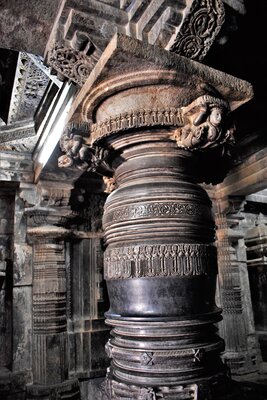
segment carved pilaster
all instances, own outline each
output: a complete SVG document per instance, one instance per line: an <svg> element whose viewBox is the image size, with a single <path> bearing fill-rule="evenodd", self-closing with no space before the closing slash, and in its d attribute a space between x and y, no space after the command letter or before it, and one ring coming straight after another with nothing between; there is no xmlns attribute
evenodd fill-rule
<svg viewBox="0 0 267 400"><path fill-rule="evenodd" d="M104 209L103 219L105 251L104 267L111 308L106 314L106 323L112 327L112 339L106 344L107 352L112 361L108 372L107 391L111 399L153 399L218 398L220 383L225 383L225 371L219 356L224 347L223 341L217 336L214 324L222 318L214 300L217 270L216 253L214 242L215 227L211 211L211 203L206 193L197 183L205 181L210 161L216 157L218 165L224 147L231 137L227 121L228 111L251 96L250 87L245 83L178 56L123 36L118 34L110 43L89 80L76 100L74 107L74 117L91 123L89 127L90 135L83 134L83 145L90 150L85 169L90 169L91 154L101 148L102 159L113 174L115 188L108 197ZM216 174L209 173L208 181L213 181ZM238 86L238 96L233 88Z"/></svg>
<svg viewBox="0 0 267 400"><path fill-rule="evenodd" d="M219 324L221 336L225 339L225 350L222 356L223 359L230 369L233 375L240 375L250 373L258 370L259 366L259 355L256 346L255 330L253 339L253 333L250 329L248 323L248 312L247 308L251 308L251 302L248 304L245 298L248 281L248 276L246 272L246 258L244 242L244 235L238 224L244 219L240 212L242 200L239 200L239 208L236 208L237 202L233 203L230 198L230 207L223 211L221 211L219 202L213 204L216 210L215 219L217 230L218 270L218 294L219 304L222 308L223 312L223 321Z"/></svg>
<svg viewBox="0 0 267 400"><path fill-rule="evenodd" d="M28 220L28 227L27 232L29 241L33 247L33 334L32 338L33 354L33 385L28 387L27 398L36 399L45 396L53 400L55 393L59 393L61 398L79 399L79 388L76 380L69 381L69 370L67 324L67 296L65 250L64 239L71 233L63 226L67 212L69 213L68 202L71 188L67 185L56 186L51 182L39 184L38 190L39 198L39 205L25 210Z"/></svg>

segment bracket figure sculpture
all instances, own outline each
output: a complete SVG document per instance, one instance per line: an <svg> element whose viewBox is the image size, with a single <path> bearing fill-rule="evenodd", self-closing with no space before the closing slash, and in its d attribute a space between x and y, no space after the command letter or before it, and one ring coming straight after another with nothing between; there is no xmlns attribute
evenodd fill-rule
<svg viewBox="0 0 267 400"><path fill-rule="evenodd" d="M179 147L189 150L194 150L207 149L226 144L227 146L234 144L234 127L227 126L227 115L229 112L229 107L225 101L209 95L205 95L200 97L187 106L182 108L182 112L185 123L183 127L178 129L174 134L178 147Z"/></svg>

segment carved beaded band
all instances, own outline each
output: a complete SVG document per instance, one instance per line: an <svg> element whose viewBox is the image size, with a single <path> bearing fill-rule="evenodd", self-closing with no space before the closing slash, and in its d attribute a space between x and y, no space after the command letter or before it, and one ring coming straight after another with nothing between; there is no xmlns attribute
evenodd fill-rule
<svg viewBox="0 0 267 400"><path fill-rule="evenodd" d="M104 136L121 131L130 129L134 129L147 126L147 127L154 126L183 126L184 123L182 115L181 109L172 108L164 110L160 109L149 110L151 109L136 110L120 114L100 122L96 123L91 126L91 138L93 141Z"/></svg>
<svg viewBox="0 0 267 400"><path fill-rule="evenodd" d="M216 249L213 245L195 244L163 244L159 245L135 246L107 249L105 253L104 263L105 269L105 279L121 279L147 277L174 276L193 276L206 275L212 272L216 273Z"/></svg>

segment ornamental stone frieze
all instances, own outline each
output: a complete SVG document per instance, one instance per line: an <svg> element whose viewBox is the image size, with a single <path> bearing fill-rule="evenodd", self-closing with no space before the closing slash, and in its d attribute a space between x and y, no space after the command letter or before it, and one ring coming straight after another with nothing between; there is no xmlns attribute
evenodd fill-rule
<svg viewBox="0 0 267 400"><path fill-rule="evenodd" d="M45 72L34 62L34 58L24 52L18 53L13 84L11 91L11 98L5 101L5 109L8 104L5 121L8 125L0 126L0 144L1 150L9 151L30 152L34 149L38 138L37 137L34 124L34 114L44 94L49 82L49 78Z"/></svg>
<svg viewBox="0 0 267 400"><path fill-rule="evenodd" d="M118 32L150 44L156 45L168 50L195 60L202 60L208 51L221 29L225 19L225 12L223 0L163 1L146 1L141 3L137 0L117 2L107 2L99 0L93 2L84 1L68 0L64 4L56 21L46 48L46 60L49 66L60 75L68 78L79 85L83 85L94 67L111 38Z"/></svg>
<svg viewBox="0 0 267 400"><path fill-rule="evenodd" d="M226 387L225 369L219 356L225 345L216 334L215 324L221 319L221 311L215 304L217 262L215 244L215 228L209 195L197 184L206 180L207 170L216 169L223 160L227 143L232 141L233 132L228 122L228 113L250 99L253 94L250 84L180 56L122 35L117 35L110 42L73 104L71 122L80 121L78 137L66 130L61 141L63 154L59 161L62 167L62 156L78 167L83 162L86 171L94 166L96 172L114 180L114 189L106 199L103 218L105 254L104 269L111 306L106 314L106 323L112 327L112 338L106 346L111 365L107 375L106 390L110 399L174 399L195 398L218 399L222 384ZM211 171L207 180L213 182L217 175ZM101 153L100 162L96 164L94 156ZM216 158L217 165L210 163Z"/></svg>

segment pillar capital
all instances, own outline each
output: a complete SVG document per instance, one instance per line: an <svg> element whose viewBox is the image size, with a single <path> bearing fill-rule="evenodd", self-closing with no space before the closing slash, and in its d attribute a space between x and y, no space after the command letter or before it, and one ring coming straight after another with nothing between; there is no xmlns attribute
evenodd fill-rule
<svg viewBox="0 0 267 400"><path fill-rule="evenodd" d="M65 226L68 219L73 214L69 205L69 200L71 193L72 185L65 183L45 181L40 181L37 186L35 195L36 199L36 205L34 206L25 208L25 213L27 216L27 232L28 238L31 242L35 242L48 240L62 240L70 234L70 232Z"/></svg>
<svg viewBox="0 0 267 400"><path fill-rule="evenodd" d="M153 148L157 139L150 132L160 131L160 136L166 142L174 141L175 146L199 157L199 166L205 158L206 170L199 171L198 181L206 181L214 183L215 177L209 177L211 164L218 160L219 156L227 157L228 148L232 146L234 128L229 121L229 113L252 98L253 94L251 84L186 58L151 45L146 44L118 33L112 39L80 91L72 107L70 123L61 139L61 148L65 154L59 158L59 166L68 167L74 164L80 169L97 171L110 178L114 168L109 162L113 157L112 152L135 143L142 143L140 132L147 132L146 142L150 141ZM139 135L132 133L138 131Z"/></svg>

